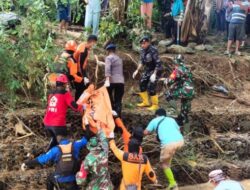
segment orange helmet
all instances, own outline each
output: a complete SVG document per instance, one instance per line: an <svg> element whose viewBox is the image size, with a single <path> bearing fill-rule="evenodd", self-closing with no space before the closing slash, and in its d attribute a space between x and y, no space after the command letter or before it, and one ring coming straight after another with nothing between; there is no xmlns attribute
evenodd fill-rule
<svg viewBox="0 0 250 190"><path fill-rule="evenodd" d="M71 41L67 41L67 43L65 45L65 50L74 51L75 52L77 48L77 43L73 40L69 40Z"/></svg>
<svg viewBox="0 0 250 190"><path fill-rule="evenodd" d="M68 79L66 75L62 74L61 74L56 78L56 82L60 82L65 84L68 83Z"/></svg>

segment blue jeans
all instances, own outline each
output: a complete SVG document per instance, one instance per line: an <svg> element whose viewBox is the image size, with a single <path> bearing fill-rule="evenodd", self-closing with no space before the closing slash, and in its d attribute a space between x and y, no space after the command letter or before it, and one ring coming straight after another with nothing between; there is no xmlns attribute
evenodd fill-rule
<svg viewBox="0 0 250 190"><path fill-rule="evenodd" d="M88 5L86 8L85 21L85 28L89 28L93 27L92 30L92 34L96 35L97 37L98 33L99 27L100 16L100 12L96 12L93 10L89 8L88 9Z"/></svg>

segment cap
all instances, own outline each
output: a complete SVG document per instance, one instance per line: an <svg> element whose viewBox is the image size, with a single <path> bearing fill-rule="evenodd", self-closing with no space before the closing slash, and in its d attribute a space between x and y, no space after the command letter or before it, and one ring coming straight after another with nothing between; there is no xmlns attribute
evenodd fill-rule
<svg viewBox="0 0 250 190"><path fill-rule="evenodd" d="M166 116L167 114L166 115L166 110L162 108L161 108L157 110L156 109L155 115L158 116Z"/></svg>
<svg viewBox="0 0 250 190"><path fill-rule="evenodd" d="M151 39L147 36L145 36L141 38L140 43L147 42L151 41L149 40Z"/></svg>
<svg viewBox="0 0 250 190"><path fill-rule="evenodd" d="M116 49L116 45L112 43L108 44L105 48L106 50L115 49Z"/></svg>
<svg viewBox="0 0 250 190"><path fill-rule="evenodd" d="M218 182L226 179L224 172L220 169L216 169L218 170L214 170L209 173L209 180L211 181Z"/></svg>

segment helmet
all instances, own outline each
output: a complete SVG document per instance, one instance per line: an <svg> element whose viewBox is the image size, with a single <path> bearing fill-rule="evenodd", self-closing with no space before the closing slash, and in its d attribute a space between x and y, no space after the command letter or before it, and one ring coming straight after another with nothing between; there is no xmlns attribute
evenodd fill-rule
<svg viewBox="0 0 250 190"><path fill-rule="evenodd" d="M56 82L64 83L68 83L68 79L66 75L62 74L61 73L58 77L57 75Z"/></svg>
<svg viewBox="0 0 250 190"><path fill-rule="evenodd" d="M111 43L107 45L105 49L107 50L116 49L116 45L112 43Z"/></svg>
<svg viewBox="0 0 250 190"><path fill-rule="evenodd" d="M184 60L184 59L183 55L179 54L176 56L175 56L174 60L176 64L182 64Z"/></svg>
<svg viewBox="0 0 250 190"><path fill-rule="evenodd" d="M216 183L226 179L225 175L223 171L219 169L215 170L214 170L209 173L209 177L210 181L216 182Z"/></svg>
<svg viewBox="0 0 250 190"><path fill-rule="evenodd" d="M71 41L67 41L67 43L65 45L65 50L72 51L74 51L75 52L77 48L77 43L73 40L69 40Z"/></svg>

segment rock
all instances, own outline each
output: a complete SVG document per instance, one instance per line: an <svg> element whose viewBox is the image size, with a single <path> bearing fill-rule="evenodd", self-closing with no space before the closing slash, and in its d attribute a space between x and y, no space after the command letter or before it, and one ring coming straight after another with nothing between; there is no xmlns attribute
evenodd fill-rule
<svg viewBox="0 0 250 190"><path fill-rule="evenodd" d="M195 50L201 51L205 51L206 49L204 45L202 44L200 45L195 46Z"/></svg>
<svg viewBox="0 0 250 190"><path fill-rule="evenodd" d="M178 45L172 45L169 47L167 47L167 52L172 53L185 54L186 53L186 49L188 48Z"/></svg>
<svg viewBox="0 0 250 190"><path fill-rule="evenodd" d="M161 33L158 33L156 32L152 34L152 39L155 38L159 41L166 39L165 34Z"/></svg>
<svg viewBox="0 0 250 190"><path fill-rule="evenodd" d="M167 47L165 46L159 45L157 49L158 49L159 54L163 54L167 52Z"/></svg>
<svg viewBox="0 0 250 190"><path fill-rule="evenodd" d="M194 54L195 52L195 50L189 47L186 47L186 53L189 54Z"/></svg>
<svg viewBox="0 0 250 190"><path fill-rule="evenodd" d="M159 42L159 46L165 46L169 45L172 41L172 40L165 39L167 40L162 40Z"/></svg>
<svg viewBox="0 0 250 190"><path fill-rule="evenodd" d="M197 43L191 42L190 42L187 47L194 49L197 45Z"/></svg>
<svg viewBox="0 0 250 190"><path fill-rule="evenodd" d="M132 44L132 49L137 52L140 53L141 48L139 47L141 46L137 45L134 41Z"/></svg>
<svg viewBox="0 0 250 190"><path fill-rule="evenodd" d="M213 51L214 47L213 49L213 46L209 45L205 45L205 49L208 51Z"/></svg>

